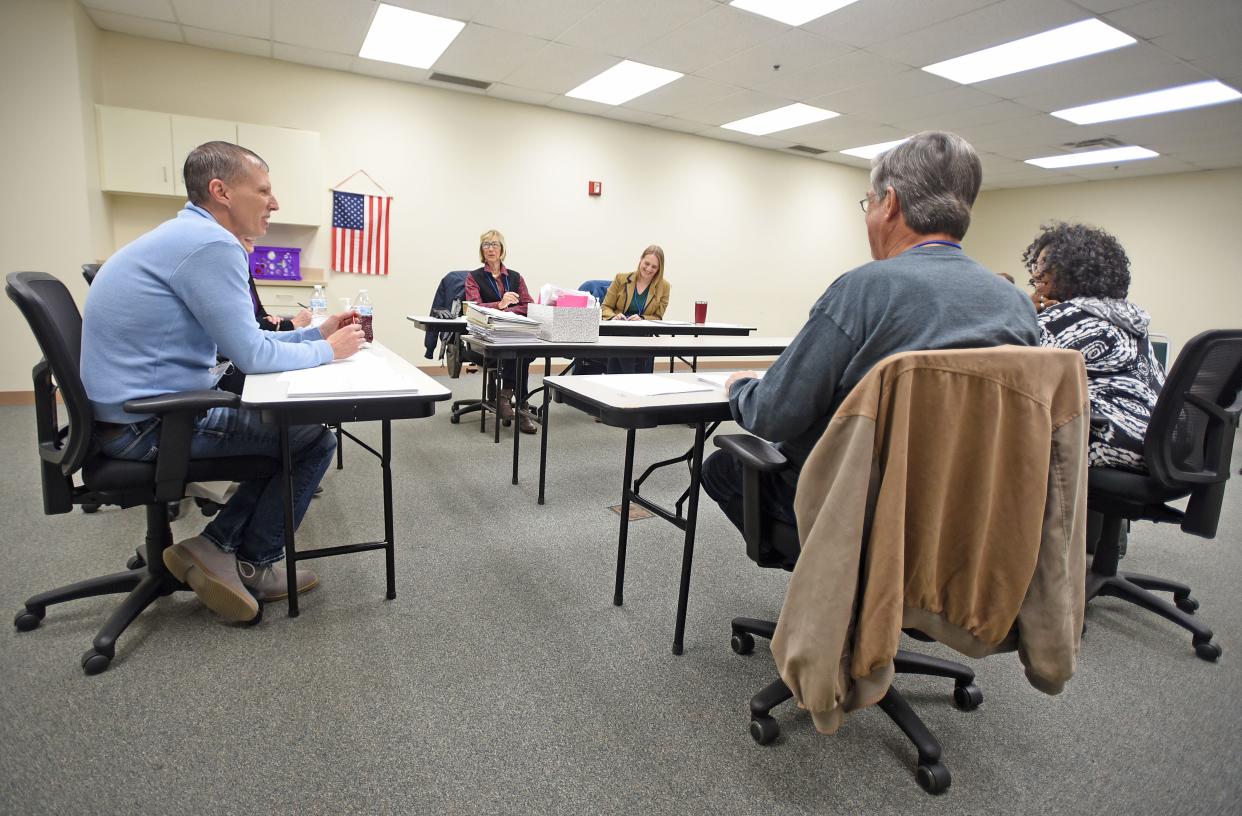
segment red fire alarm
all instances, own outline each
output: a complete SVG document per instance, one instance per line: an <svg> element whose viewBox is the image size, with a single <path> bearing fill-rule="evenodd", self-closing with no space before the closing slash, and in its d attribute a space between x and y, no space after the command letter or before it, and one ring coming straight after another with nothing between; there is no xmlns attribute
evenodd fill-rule
<svg viewBox="0 0 1242 816"><path fill-rule="evenodd" d="M600 196L602 193L602 182L598 181L588 181L588 196Z"/></svg>

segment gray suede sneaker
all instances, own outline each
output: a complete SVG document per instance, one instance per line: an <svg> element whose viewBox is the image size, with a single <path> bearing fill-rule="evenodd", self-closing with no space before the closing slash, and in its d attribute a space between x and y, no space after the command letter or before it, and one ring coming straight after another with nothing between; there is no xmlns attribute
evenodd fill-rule
<svg viewBox="0 0 1242 816"><path fill-rule="evenodd" d="M277 563L266 566L260 566L244 560L238 560L238 571L242 582L258 600L266 602L288 598L287 570L283 563ZM319 584L319 579L314 573L306 569L297 569L296 574L298 595L305 593Z"/></svg>
<svg viewBox="0 0 1242 816"><path fill-rule="evenodd" d="M164 551L163 558L165 565L176 578L189 586L206 606L226 620L237 622L246 622L254 619L259 613L258 603L243 583L238 572L238 561L233 554L224 552L211 541L201 536L196 536L178 543Z"/></svg>

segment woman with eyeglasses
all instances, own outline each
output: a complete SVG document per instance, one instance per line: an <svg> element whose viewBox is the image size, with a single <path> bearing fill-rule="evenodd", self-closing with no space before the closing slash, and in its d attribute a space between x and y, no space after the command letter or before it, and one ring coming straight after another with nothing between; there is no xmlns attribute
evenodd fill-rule
<svg viewBox="0 0 1242 816"><path fill-rule="evenodd" d="M483 266L470 272L465 279L464 300L490 308L525 315L529 304L533 302L524 280L518 272L505 266L506 249L504 236L493 228L480 235L479 253ZM517 381L517 361L507 360L500 365L501 389L499 393L499 418L507 422L514 420L513 394ZM538 426L524 413L518 413L518 426L521 433L535 434ZM525 408L525 393L521 399ZM523 365L529 366L529 361L523 361Z"/></svg>
<svg viewBox="0 0 1242 816"><path fill-rule="evenodd" d="M616 275L605 296L601 308L601 317L605 320L659 320L663 318L669 299L670 286L663 276L665 261L664 251L659 245L651 245L642 251L636 271ZM607 363L607 373L652 373L654 358L637 359L629 358L610 358Z"/></svg>
<svg viewBox="0 0 1242 816"><path fill-rule="evenodd" d="M1089 467L1113 467L1145 473L1143 446L1147 426L1165 374L1153 351L1148 336L1149 314L1126 299L1131 279L1128 256L1116 238L1105 231L1079 224L1057 223L1044 226L1021 257L1030 274L1031 298L1037 312L1041 346L1079 350L1085 358L1092 413L1108 421L1102 428L1093 423L1089 448Z"/></svg>

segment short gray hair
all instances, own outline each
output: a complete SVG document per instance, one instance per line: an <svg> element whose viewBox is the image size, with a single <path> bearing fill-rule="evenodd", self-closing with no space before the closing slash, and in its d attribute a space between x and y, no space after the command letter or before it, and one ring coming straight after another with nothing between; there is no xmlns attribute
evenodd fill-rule
<svg viewBox="0 0 1242 816"><path fill-rule="evenodd" d="M227 183L233 181L245 168L247 160L252 159L260 165L265 172L269 169L267 163L254 152L238 145L222 141L212 141L200 145L189 153L183 166L183 178L188 197L192 203L201 206L210 201L209 184L214 179L219 179Z"/></svg>
<svg viewBox="0 0 1242 816"><path fill-rule="evenodd" d="M971 209L979 191L982 179L981 161L972 146L956 134L937 131L923 131L875 158L871 173L872 192L881 199L890 185L896 192L907 227L919 234L945 233L960 240L966 234L971 218Z"/></svg>

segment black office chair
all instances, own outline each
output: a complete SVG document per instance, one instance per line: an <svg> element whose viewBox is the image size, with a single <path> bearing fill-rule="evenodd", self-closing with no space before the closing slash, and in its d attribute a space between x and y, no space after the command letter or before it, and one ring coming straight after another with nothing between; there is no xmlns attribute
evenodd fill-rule
<svg viewBox="0 0 1242 816"><path fill-rule="evenodd" d="M744 468L743 496L737 508L744 520L743 532L748 557L761 567L793 570L801 553L797 528L768 517L761 513L759 483L761 473L775 473L785 469L789 462L772 446L758 438L740 434L715 437L715 444L736 458ZM890 688L878 705L908 737L918 751L917 783L930 793L941 793L951 785L951 773L941 761L942 747L895 686ZM920 674L952 678L955 682L952 698L958 708L966 712L977 708L983 701L982 692L974 682L975 672L961 664L899 649L894 659L894 672ZM779 678L751 698L749 705L751 713L750 734L759 745L767 745L778 737L781 729L769 711L793 696L785 683ZM754 648L754 636L772 640L777 622L738 616L732 622L731 648L739 655L749 654ZM926 642L932 640L916 630L902 630L912 638Z"/></svg>
<svg viewBox="0 0 1242 816"><path fill-rule="evenodd" d="M56 277L40 272L16 272L8 274L6 291L29 323L44 356L33 369L37 436L45 514L69 513L75 505L145 506L147 514L145 545L130 561L131 569L75 583L30 597L13 621L19 632L38 628L49 606L66 601L107 594L129 593L119 607L111 614L80 661L85 673L92 676L106 670L115 654L115 641L133 620L156 599L187 587L175 579L164 566L163 551L172 544L168 504L183 498L187 481L241 480L274 475L280 467L277 459L262 457L188 458L194 417L212 407L238 405L237 395L214 390L175 393L128 401L123 406L128 411L162 417L158 457L152 462L121 461L100 454L95 443L93 410L79 374L82 318L67 288ZM66 423L61 425L56 397L63 401Z"/></svg>
<svg viewBox="0 0 1242 816"><path fill-rule="evenodd" d="M1088 508L1103 515L1102 530L1087 577L1087 600L1100 595L1117 597L1162 616L1192 633L1196 656L1213 662L1223 653L1209 629L1192 616L1200 604L1190 596L1190 587L1176 581L1117 571L1123 521L1177 522L1184 532L1210 539L1216 535L1225 486L1231 472L1230 460L1240 411L1233 407L1242 388L1242 329L1205 331L1188 342L1175 361L1153 411L1145 437L1144 452L1147 475L1113 468L1092 468L1089 473ZM1150 590L1173 592L1173 604L1153 594ZM1185 512L1167 503L1189 496Z"/></svg>
<svg viewBox="0 0 1242 816"><path fill-rule="evenodd" d="M82 265L81 269L83 277L88 284L91 285L102 264L88 263Z"/></svg>

